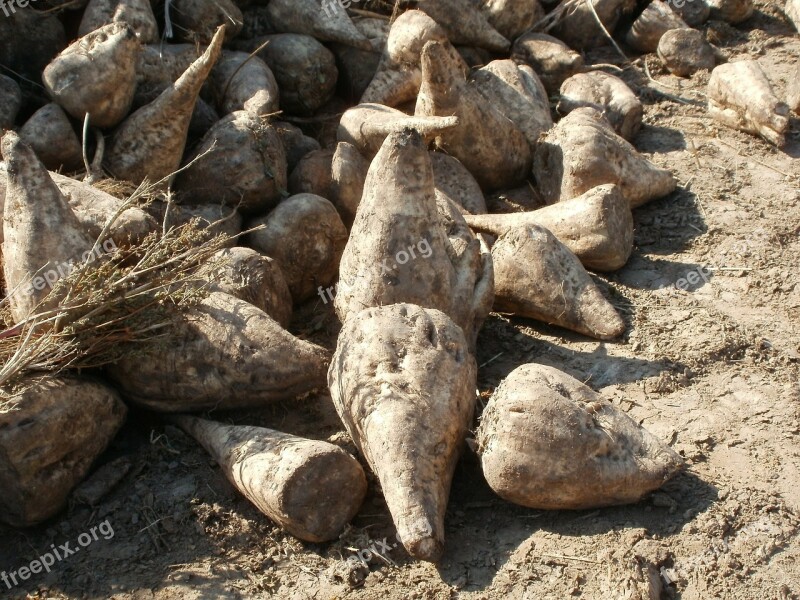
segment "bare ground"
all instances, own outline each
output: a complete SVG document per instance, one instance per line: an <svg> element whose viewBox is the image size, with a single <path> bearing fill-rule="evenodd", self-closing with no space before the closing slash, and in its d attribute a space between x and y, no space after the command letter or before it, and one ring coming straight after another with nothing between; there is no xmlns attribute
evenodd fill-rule
<svg viewBox="0 0 800 600"><path fill-rule="evenodd" d="M484 482L473 454L466 452L456 474L447 517L447 550L440 565L413 562L396 543L395 533L376 482L359 516L338 542L322 545L304 544L284 534L232 490L210 459L181 433L146 414L134 414L104 460L120 459L132 468L96 507L78 504L46 525L26 531L0 529L0 570L16 570L57 544L64 544L107 518L115 533L111 539L100 539L10 590L0 581L0 596L38 598L190 599L194 598L379 599L391 598L538 599L777 599L800 598L800 421L799 417L800 305L800 123L794 119L787 148L781 152L759 139L720 127L708 119L702 102L707 73L688 81L668 76L650 56L652 76L670 88L650 86L639 68L627 67L624 77L646 100L646 125L635 144L658 164L674 169L682 185L676 194L636 210L636 252L627 267L600 282L630 324L620 343L598 343L529 321L492 316L479 339L480 388L486 396L513 367L530 360L553 365L589 383L687 458L688 470L639 505L583 512L540 512L517 507L495 497ZM800 43L773 2L760 2L758 15L739 29L711 23L711 34L729 59L750 57L760 62L781 95L800 55ZM348 444L327 396L225 417ZM296 327L330 343L337 327L329 306L308 306L296 319ZM589 62L623 64L610 49L589 56ZM345 562L361 550L365 565ZM695 101L685 105L652 90ZM674 286L686 278L686 291Z"/></svg>

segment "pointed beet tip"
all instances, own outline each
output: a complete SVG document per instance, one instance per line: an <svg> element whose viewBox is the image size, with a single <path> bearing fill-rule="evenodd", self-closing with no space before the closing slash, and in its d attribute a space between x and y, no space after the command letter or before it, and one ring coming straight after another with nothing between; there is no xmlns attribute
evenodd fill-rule
<svg viewBox="0 0 800 600"><path fill-rule="evenodd" d="M610 309L602 315L606 319L601 322L587 323L594 331L599 340L610 341L619 338L625 332L626 328L625 322L613 308L611 305Z"/></svg>
<svg viewBox="0 0 800 600"><path fill-rule="evenodd" d="M32 167L38 164L43 169L45 169L30 146L24 141L19 136L15 131L9 131L4 134L0 143L0 149L3 159L6 163L6 169L9 174L17 173L20 167L27 166Z"/></svg>
<svg viewBox="0 0 800 600"><path fill-rule="evenodd" d="M205 54L210 57L212 62L216 63L217 60L222 51L222 47L225 40L226 25L223 24L219 26L206 49Z"/></svg>
<svg viewBox="0 0 800 600"><path fill-rule="evenodd" d="M454 50L449 46L449 42L436 40L430 40L423 46L420 57L420 64L422 80L422 86L417 106L419 107L423 97L431 96L428 101L432 98L437 98L436 103L440 109L444 109L444 105L455 103L460 95L461 86L466 82L465 74L453 57Z"/></svg>
<svg viewBox="0 0 800 600"><path fill-rule="evenodd" d="M421 51L421 61L425 60L430 61L436 61L439 59L444 62L445 60L444 54L445 50L443 42L436 40L431 40L426 42Z"/></svg>
<svg viewBox="0 0 800 600"><path fill-rule="evenodd" d="M441 559L444 549L443 544L432 536L422 537L411 542L404 543L406 549L412 557L428 562L435 563Z"/></svg>
<svg viewBox="0 0 800 600"><path fill-rule="evenodd" d="M3 159L8 162L21 141L19 136L16 132L9 130L3 135L1 144Z"/></svg>
<svg viewBox="0 0 800 600"><path fill-rule="evenodd" d="M417 122L412 125L418 132L426 142L430 141L445 131L453 128L459 126L459 118L455 116L441 117L419 117Z"/></svg>
<svg viewBox="0 0 800 600"><path fill-rule="evenodd" d="M225 38L226 25L222 24L218 28L202 55L196 60L194 64L207 63L211 64L207 67L210 69L217 61L221 53Z"/></svg>
<svg viewBox="0 0 800 600"><path fill-rule="evenodd" d="M626 330L625 322L616 309L602 293L599 288L594 285L585 289L578 299L578 303L583 321L583 326L587 329L589 334L601 340L610 341L619 338Z"/></svg>

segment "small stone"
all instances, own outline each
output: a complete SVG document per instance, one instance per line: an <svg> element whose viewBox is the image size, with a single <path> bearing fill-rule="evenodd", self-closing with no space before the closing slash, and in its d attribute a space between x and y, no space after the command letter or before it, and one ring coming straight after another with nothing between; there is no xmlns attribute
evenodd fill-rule
<svg viewBox="0 0 800 600"><path fill-rule="evenodd" d="M689 77L698 71L705 69L710 70L714 68L716 60L713 49L701 32L693 29L684 28L670 30L664 34L659 42L657 51L658 55L672 74L682 77Z"/></svg>

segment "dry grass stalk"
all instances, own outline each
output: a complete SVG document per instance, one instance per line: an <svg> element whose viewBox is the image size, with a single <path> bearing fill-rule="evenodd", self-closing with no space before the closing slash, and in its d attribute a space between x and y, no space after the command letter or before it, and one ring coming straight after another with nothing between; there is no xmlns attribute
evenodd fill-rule
<svg viewBox="0 0 800 600"><path fill-rule="evenodd" d="M197 270L209 262L216 252L230 244L231 236L211 234L195 221L148 236L137 248L118 248L94 261L82 263L55 284L42 305L54 296L64 298L57 309L37 312L20 323L13 323L7 299L0 301L0 366L0 412L10 409L9 399L18 389L21 380L33 373L55 374L68 370L99 367L119 360L123 355L135 352L142 344L166 336L177 312L194 305L207 295L207 284L198 283ZM124 209L150 194L150 186L143 185L124 203ZM94 245L99 248L116 216L109 223Z"/></svg>

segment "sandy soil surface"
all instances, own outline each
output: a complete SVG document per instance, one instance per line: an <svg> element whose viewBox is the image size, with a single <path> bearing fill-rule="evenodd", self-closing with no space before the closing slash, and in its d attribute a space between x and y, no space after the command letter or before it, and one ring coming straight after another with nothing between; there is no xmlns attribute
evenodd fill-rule
<svg viewBox="0 0 800 600"><path fill-rule="evenodd" d="M301 543L279 530L232 490L211 460L183 434L146 414L135 412L103 461L117 461L108 471L123 476L119 484L93 507L75 501L67 512L43 526L25 531L0 529L0 570L14 571L49 550L107 521L106 535L10 590L0 580L0 597L24 598L203 599L213 598L358 599L659 599L784 599L800 597L800 432L798 383L800 352L800 124L795 118L783 152L754 137L720 127L707 117L703 101L707 72L685 81L669 76L650 55L651 73L663 86L649 85L640 67L626 66L623 76L646 103L645 125L635 146L676 173L682 186L675 194L636 210L636 250L628 266L599 281L630 326L619 343L601 343L533 322L492 315L479 339L480 389L486 397L514 367L529 360L557 366L599 391L686 457L687 471L638 505L582 512L542 512L516 507L491 494L472 454L467 452L456 473L447 519L447 550L439 566L411 561L400 546L376 481L360 514L337 542L321 545ZM800 57L800 38L786 23L775 2L760 2L758 15L738 29L712 22L710 35L728 59L756 58L782 95ZM349 445L327 395L224 417ZM296 328L330 344L337 325L330 307L319 303L300 312ZM587 62L624 64L612 49L589 54ZM682 104L655 90L691 101ZM346 561L360 551L364 562ZM674 284L686 278L685 291Z"/></svg>

